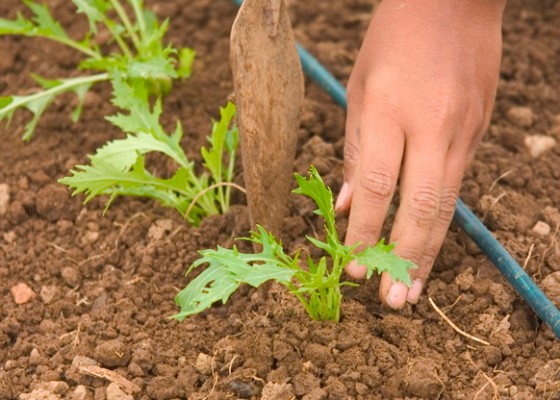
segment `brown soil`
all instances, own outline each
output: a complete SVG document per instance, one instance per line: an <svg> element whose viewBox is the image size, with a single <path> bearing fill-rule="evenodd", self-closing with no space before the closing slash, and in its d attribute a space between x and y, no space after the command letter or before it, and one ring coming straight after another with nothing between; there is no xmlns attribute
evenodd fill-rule
<svg viewBox="0 0 560 400"><path fill-rule="evenodd" d="M99 145L118 134L102 117L112 112L108 86L98 86L88 98L81 121L73 125L68 116L75 100L71 97L59 99L44 116L30 145L18 139L28 116L18 112L9 128L0 129L0 184L8 185L10 196L0 214L0 399L128 399L127 391L137 399L385 399L396 398L449 399L560 399L560 343L527 307L465 234L452 226L420 304L395 314L380 306L373 281L346 291L340 324L309 321L299 304L274 285L262 290L243 289L227 303L180 323L167 317L177 311L172 298L187 282L183 275L198 249L230 244L232 235L246 235L249 225L243 197L228 215L208 218L199 229L190 227L177 215L148 200L119 199L104 218L101 200L84 206L56 181ZM533 158L523 142L528 135L542 134L560 140L560 3L549 1L510 0L504 26L504 59L497 103L491 127L466 178L461 195L540 285L560 304L560 256L556 234L560 218L560 144ZM237 9L227 0L200 0L189 2L152 2L159 17L172 17L170 36L175 44L194 46L198 53L193 78L177 85L165 103L167 125L179 118L186 128L185 144L194 160L218 110L232 90L228 62L228 34ZM348 77L370 14L371 0L323 1L289 2L298 39L343 81ZM342 180L343 112L312 83L308 83L295 169L303 172L313 162L337 193ZM0 93L23 93L34 86L29 71L51 78L70 75L79 58L72 52L43 40L4 37L0 41ZM288 249L295 248L320 225L309 204L294 196L290 201ZM50 0L49 5L71 33L83 31L85 20L74 16L68 1ZM462 329L492 343L486 347L455 333L428 304L429 295ZM25 283L36 294L29 302L17 305L11 289ZM0 16L12 17L23 7L18 0L2 0ZM549 225L551 232L535 233L532 229L539 220Z"/></svg>

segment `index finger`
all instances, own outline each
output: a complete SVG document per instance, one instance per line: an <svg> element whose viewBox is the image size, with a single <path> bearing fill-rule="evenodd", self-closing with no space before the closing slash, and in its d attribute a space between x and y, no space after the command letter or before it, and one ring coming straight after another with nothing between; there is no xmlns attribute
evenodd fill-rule
<svg viewBox="0 0 560 400"><path fill-rule="evenodd" d="M359 243L366 245L372 245L377 242L392 199L394 195L404 150L404 134L401 128L394 122L387 118L377 117L377 113L369 113L369 123L361 123L360 151L354 186L347 233L345 243L350 246ZM355 262L351 262L345 270L355 278L365 277L366 269Z"/></svg>

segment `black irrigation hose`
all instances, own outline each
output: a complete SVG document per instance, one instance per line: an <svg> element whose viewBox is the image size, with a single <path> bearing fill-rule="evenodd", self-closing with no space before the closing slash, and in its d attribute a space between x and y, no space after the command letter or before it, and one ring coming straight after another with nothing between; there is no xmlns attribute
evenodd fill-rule
<svg viewBox="0 0 560 400"><path fill-rule="evenodd" d="M483 252L495 265L517 292L521 295L534 311L555 333L556 337L560 339L560 312L557 308L509 253L466 205L462 200L458 199L453 221L464 230ZM345 88L323 65L298 43L297 48L304 73L311 78L322 88L341 106L346 110L347 104ZM242 0L233 0L236 5L241 6Z"/></svg>

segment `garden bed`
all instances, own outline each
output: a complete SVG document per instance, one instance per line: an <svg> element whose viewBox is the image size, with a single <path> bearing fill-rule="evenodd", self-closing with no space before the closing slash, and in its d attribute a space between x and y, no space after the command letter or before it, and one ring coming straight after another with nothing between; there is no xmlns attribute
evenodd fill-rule
<svg viewBox="0 0 560 400"><path fill-rule="evenodd" d="M231 245L233 236L247 236L250 225L243 195L236 193L231 213L206 219L199 228L190 227L179 215L150 201L127 198L116 201L104 217L102 201L94 200L85 207L56 181L118 131L102 118L115 111L109 102L110 86L97 86L87 97L81 120L74 124L69 117L75 101L71 96L59 98L39 123L34 141L26 145L19 140L27 115L17 112L9 128L0 127L0 188L10 191L8 201L0 199L0 399L126 399L126 391L138 399L375 399L403 398L448 399L523 399L560 398L560 343L548 327L541 323L464 233L452 225L419 305L391 313L378 302L375 279L357 288L346 288L340 324L311 321L297 301L272 284L258 290L244 288L229 301L181 323L167 318L178 311L172 299L187 282L183 274L200 249ZM560 3L510 0L504 23L504 56L497 101L490 128L465 179L460 195L556 304L560 305L560 252L557 233L560 222L560 144L536 156L530 154L525 138L538 134L560 139ZM198 53L191 79L176 85L164 104L165 124L172 127L176 118L184 124L186 153L196 161L219 108L233 91L228 58L229 33L237 8L227 0L148 2L159 17L171 17L169 36L175 45L193 46ZM347 79L369 19L372 0L324 1L289 2L297 39L343 82ZM313 83L308 81L299 137L298 157L293 169L303 173L314 163L336 194L342 182L343 111ZM52 78L70 75L79 59L73 52L44 40L1 37L0 42L0 94L20 94L35 86L29 72ZM322 222L312 214L312 205L294 195L289 200L290 215L286 220L285 248L294 249L303 244L305 235L320 231ZM70 32L83 32L87 20L75 16L69 1L49 0L50 9ZM428 296L462 329L490 343L484 346L456 333L430 306ZM13 18L23 7L18 0L4 0L0 5L0 16ZM16 304L12 290L21 283L33 290L34 296L23 304ZM154 160L154 167L164 172L173 167ZM238 167L235 182L243 184L242 170Z"/></svg>

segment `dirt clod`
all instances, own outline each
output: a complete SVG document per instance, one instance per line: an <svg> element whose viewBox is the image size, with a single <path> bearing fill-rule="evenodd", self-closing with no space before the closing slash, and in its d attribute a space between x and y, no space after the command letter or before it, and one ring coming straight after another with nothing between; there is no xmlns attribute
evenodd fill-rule
<svg viewBox="0 0 560 400"><path fill-rule="evenodd" d="M121 389L116 383L110 383L107 387L106 392L106 396L107 400L134 400L134 396L127 394L123 391Z"/></svg>
<svg viewBox="0 0 560 400"><path fill-rule="evenodd" d="M14 300L16 304L20 305L27 303L33 299L36 295L34 291L25 283L18 283L17 285L13 286L10 290Z"/></svg>
<svg viewBox="0 0 560 400"><path fill-rule="evenodd" d="M535 118L532 108L520 106L516 106L509 109L506 115L509 120L513 123L519 127L524 128L530 127L533 123Z"/></svg>
<svg viewBox="0 0 560 400"><path fill-rule="evenodd" d="M109 368L126 366L130 360L131 356L129 348L121 341L117 339L113 340L110 340L100 344L95 348L94 357L102 366Z"/></svg>

